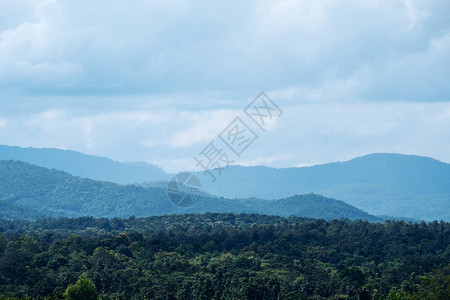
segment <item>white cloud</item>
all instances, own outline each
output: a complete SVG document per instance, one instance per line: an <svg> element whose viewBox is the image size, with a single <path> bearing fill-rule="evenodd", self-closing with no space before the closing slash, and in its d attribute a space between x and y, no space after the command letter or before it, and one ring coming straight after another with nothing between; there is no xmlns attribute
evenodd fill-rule
<svg viewBox="0 0 450 300"><path fill-rule="evenodd" d="M415 6L414 1L410 0L403 0L403 2L406 8L406 14L409 20L409 27L410 29L414 29L422 19L426 18L430 14L427 12L418 10Z"/></svg>
<svg viewBox="0 0 450 300"><path fill-rule="evenodd" d="M187 1L138 1L135 5L106 1L56 1L1 1L0 10L17 16L5 16L5 22L0 24L0 89L31 94L121 94L196 93L212 91L225 92L240 97L261 90L283 90L298 86L320 93L320 88L334 82L348 84L352 76L365 69L373 73L367 84L368 92L349 96L371 99L377 94L377 78L397 79L382 71L391 68L396 75L402 71L402 66L395 66L393 62L419 53L427 63L427 70L440 67L449 56L446 52L438 57L425 51L430 43L450 29L450 7L445 0L421 2L412 0L380 1L334 1L330 0L310 1L275 0L219 3ZM428 72L424 76L429 83L441 76L448 82L450 76L446 73L437 75ZM422 69L422 61L410 61L412 69ZM428 101L425 92L416 94L418 99ZM392 96L397 100L407 100L394 91ZM398 88L407 89L410 83L406 82ZM390 89L382 91L388 99ZM439 83L439 87L445 88L444 83Z"/></svg>
<svg viewBox="0 0 450 300"><path fill-rule="evenodd" d="M245 154L241 163L285 166L346 159L362 154L379 151L415 153L450 161L449 141L450 47L450 2L443 0L418 1L414 0L344 1L330 0L308 1L279 0L214 2L185 0L159 1L139 0L133 4L112 1L3 0L0 6L0 143L30 146L67 148L122 160L142 160L156 162L171 170L192 167L192 157L220 133L262 89L266 91L284 111L283 115Z"/></svg>
<svg viewBox="0 0 450 300"><path fill-rule="evenodd" d="M239 111L227 110L222 110L217 110L199 111L195 112L189 111L184 111L180 113L180 120L185 124L181 124L183 129L177 131L171 135L168 141L168 145L172 147L184 148L201 143L205 143L204 147L222 132L227 125L238 115Z"/></svg>
<svg viewBox="0 0 450 300"><path fill-rule="evenodd" d="M6 127L7 123L7 121L3 119L0 119L0 129L4 127Z"/></svg>
<svg viewBox="0 0 450 300"><path fill-rule="evenodd" d="M289 157L288 155L268 155L270 156L254 157L250 158L252 159L248 159L240 160L236 161L236 164L244 166L250 166L275 165L280 161L292 160L293 157Z"/></svg>
<svg viewBox="0 0 450 300"><path fill-rule="evenodd" d="M345 160L357 156L375 152L396 152L430 156L450 163L450 104L446 102L437 103L379 102L317 102L313 101L287 105L277 102L285 112L274 127L265 132L256 129L259 137L239 158L230 153L230 157L236 164L251 165L267 165L275 167L285 167L299 165L309 165L321 162ZM123 161L146 161L155 163L172 172L176 171L197 169L193 158L228 125L235 116L241 114L241 110L222 110L184 111L177 113L163 109L155 110L130 110L124 99L122 108L117 107L109 113L101 112L95 114L89 111L72 111L61 109L49 109L39 112L28 112L15 115L0 113L0 144L71 149L91 154L104 156Z"/></svg>

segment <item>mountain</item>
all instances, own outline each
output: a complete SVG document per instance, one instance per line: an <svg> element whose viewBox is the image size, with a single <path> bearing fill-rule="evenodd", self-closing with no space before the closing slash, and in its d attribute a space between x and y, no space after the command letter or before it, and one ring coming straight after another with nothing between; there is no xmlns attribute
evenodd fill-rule
<svg viewBox="0 0 450 300"><path fill-rule="evenodd" d="M34 218L38 215L47 216L62 216L73 217L89 215L96 217L128 217L132 215L139 217L155 215L215 212L250 213L285 216L296 215L294 216L330 219L344 218L377 221L383 220L341 201L313 194L299 195L273 201L253 198L247 199L229 199L203 194L197 203L187 208L180 208L170 203L165 188L151 187L147 188L135 185L121 185L113 183L75 177L65 172L41 167L18 161L2 161L0 163L0 206L2 210L2 217L10 219L17 218L17 214L24 213L20 218Z"/></svg>
<svg viewBox="0 0 450 300"><path fill-rule="evenodd" d="M123 184L127 184L155 180L168 179L169 175L160 168L154 165L143 162L130 162L126 163L118 162L106 158L88 155L74 151L48 148L24 148L13 146L0 145L0 160L18 160L48 168L52 168L67 172L73 175L97 180L108 181Z"/></svg>
<svg viewBox="0 0 450 300"><path fill-rule="evenodd" d="M340 199L373 215L386 215L427 220L450 220L450 165L431 158L409 155L379 153L356 158L348 161L305 167L286 168L278 169L260 166L256 167L231 166L213 183L200 172L196 173L206 191L212 194L230 198L243 198L278 199L311 192L332 198ZM43 149L0 146L0 159L20 160L48 168L53 168L64 171L76 176L122 184L129 184L149 182L142 187L165 187L170 175L154 165L143 163L120 163L109 159L87 155L72 151L53 149Z"/></svg>
<svg viewBox="0 0 450 300"><path fill-rule="evenodd" d="M390 215L429 220L439 219L450 220L450 165L431 158L410 155L392 154L371 154L348 161L305 167L278 169L266 167L252 167L230 166L227 170L223 170L221 176L213 183L201 173L196 173L202 182L204 189L211 193L231 198L252 196L265 199L275 199L297 194L301 194L313 192L329 197L337 198L372 214L381 215Z"/></svg>

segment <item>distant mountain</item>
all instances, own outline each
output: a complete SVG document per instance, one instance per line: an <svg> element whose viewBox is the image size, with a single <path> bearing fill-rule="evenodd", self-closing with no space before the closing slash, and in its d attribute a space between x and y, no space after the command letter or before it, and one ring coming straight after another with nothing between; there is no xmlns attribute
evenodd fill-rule
<svg viewBox="0 0 450 300"><path fill-rule="evenodd" d="M267 167L253 167L231 166L228 170L222 171L222 174L214 184L200 172L196 173L208 193L229 198L241 198L280 199L299 194L313 193L342 200L351 205L375 215L387 215L426 220L450 220L450 165L431 158L410 155L392 154L371 154L348 161L305 167L276 169ZM72 151L53 149L43 149L0 146L0 159L20 160L48 168L53 168L64 171L76 176L122 184L129 184L149 182L142 187L163 187L171 176L156 166L145 163L121 163L109 159L87 155Z"/></svg>
<svg viewBox="0 0 450 300"><path fill-rule="evenodd" d="M372 154L344 162L332 163L307 167L277 169L265 167L252 167L232 166L228 169L223 171L220 177L213 183L201 173L197 173L204 187L208 192L230 198L236 197L243 198L251 196L264 199L275 199L297 194L303 194L312 192L339 199L373 214L380 215L390 215L429 220L437 219L450 220L450 165L430 158L410 155L392 154Z"/></svg>
<svg viewBox="0 0 450 300"><path fill-rule="evenodd" d="M313 194L294 196L274 201L255 199L229 199L203 195L196 204L187 208L179 208L170 203L164 188L151 187L145 188L141 186L131 185L124 186L112 183L80 178L58 170L52 170L18 161L0 161L0 207L2 211L0 217L9 219L20 218L34 218L38 215L49 216L64 216L73 217L89 215L96 217L128 217L132 215L139 217L146 216L172 214L213 212L251 213L285 216L293 215L297 216L330 219L343 218L376 221L383 220L341 201Z"/></svg>
<svg viewBox="0 0 450 300"><path fill-rule="evenodd" d="M160 168L154 165L143 162L133 162L127 163L117 162L106 158L88 155L73 151L48 148L24 148L13 146L0 145L0 160L18 160L44 167L52 169L52 168L67 172L73 175L98 180L115 182L121 184L128 184L155 180L168 179L169 175Z"/></svg>

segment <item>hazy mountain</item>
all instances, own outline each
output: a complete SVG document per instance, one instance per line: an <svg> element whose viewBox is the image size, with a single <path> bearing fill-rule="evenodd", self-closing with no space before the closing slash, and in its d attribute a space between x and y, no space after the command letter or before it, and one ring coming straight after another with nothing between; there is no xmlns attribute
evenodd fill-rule
<svg viewBox="0 0 450 300"><path fill-rule="evenodd" d="M208 177L199 172L197 174L207 192L228 198L248 198L275 199L286 198L297 194L314 193L342 200L349 204L375 215L390 215L429 220L439 219L450 220L450 165L430 158L410 155L392 154L372 154L344 162L332 163L315 166L277 169L266 167L253 167L231 166L228 170L224 170L216 182L212 183ZM145 163L120 163L109 159L87 155L72 151L53 149L43 149L0 146L0 159L20 160L41 166L61 170L77 176L123 184L138 183L153 181L143 187L163 187L170 176L161 169L153 165Z"/></svg>
<svg viewBox="0 0 450 300"><path fill-rule="evenodd" d="M247 197L252 196L265 199L274 199L296 194L313 192L336 198L376 215L390 215L408 217L419 219L439 219L450 220L450 165L430 158L410 155L392 154L372 154L344 162L332 163L307 167L277 169L265 167L252 167L232 166L223 172L214 184L201 173L197 173L204 187L208 192L226 197Z"/></svg>
<svg viewBox="0 0 450 300"><path fill-rule="evenodd" d="M154 165L143 162L133 162L127 163L117 162L106 158L88 155L74 151L48 148L25 148L10 146L0 145L0 159L5 160L18 160L44 167L65 171L73 175L98 180L109 181L121 184L126 184L146 181L166 179L169 177L162 169Z"/></svg>
<svg viewBox="0 0 450 300"><path fill-rule="evenodd" d="M307 217L330 219L340 218L361 219L376 221L380 219L341 201L313 194L294 196L274 201L255 199L230 199L214 197L205 195L195 204L188 208L179 208L170 203L165 188L145 188L141 186L131 185L124 186L112 183L80 178L58 170L52 170L18 161L0 161L0 207L2 207L2 218L16 218L23 208L23 218L33 218L37 214L51 216L68 216L73 217L87 215L98 217L127 217L131 215L142 216L198 212L196 213L212 212L255 213L285 216L293 215Z"/></svg>
<svg viewBox="0 0 450 300"><path fill-rule="evenodd" d="M317 193L325 196L338 198L350 204L358 207L377 215L387 214L426 220L450 220L450 193L436 193L426 194L414 193L407 190L398 189L387 185L371 184L360 184L339 185Z"/></svg>

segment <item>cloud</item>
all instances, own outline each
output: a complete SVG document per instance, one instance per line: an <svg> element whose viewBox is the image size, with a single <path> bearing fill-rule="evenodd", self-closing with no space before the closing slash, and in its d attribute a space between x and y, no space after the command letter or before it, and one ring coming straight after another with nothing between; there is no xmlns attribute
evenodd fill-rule
<svg viewBox="0 0 450 300"><path fill-rule="evenodd" d="M175 132L170 137L167 144L172 147L184 148L201 143L205 144L204 146L218 136L223 129L238 115L238 111L228 110L219 110L197 111L198 112L187 111L180 112L180 120L185 123L185 128Z"/></svg>
<svg viewBox="0 0 450 300"><path fill-rule="evenodd" d="M299 87L321 94L321 89L330 90L330 84L355 82L364 86L355 88L355 95L348 87L345 96L370 100L382 98L405 101L412 97L414 101L443 101L449 76L448 72L433 73L428 70L440 69L450 56L447 52L433 53L433 43L444 38L450 27L450 22L446 16L450 13L450 5L445 1L431 1L423 2L411 0L395 1L292 1L249 1L245 3L233 1L220 4L203 1L178 0L174 1L138 1L133 5L118 2L40 1L3 1L0 5L1 16L5 15L5 21L0 24L0 90L29 95L155 95L163 93L198 93L214 91L237 98L248 97L259 90L276 91ZM398 80L408 74L409 69L419 72L426 83L434 82L433 97L428 97L429 90L416 89L414 96L398 91L407 89L416 82L409 75L410 80ZM362 70L371 75L360 81L352 78ZM396 84L378 83L379 78ZM401 63L407 59L409 68ZM317 97L306 93L305 97ZM330 92L323 93L326 98Z"/></svg>
<svg viewBox="0 0 450 300"><path fill-rule="evenodd" d="M409 24L408 28L412 30L419 24L421 20L429 16L428 12L424 11L421 11L416 8L414 2L410 0L403 0L403 2L406 8L406 16L407 16L409 20Z"/></svg>
<svg viewBox="0 0 450 300"><path fill-rule="evenodd" d="M254 127L259 137L239 158L229 152L230 157L236 164L251 165L267 165L275 167L286 167L298 165L309 165L322 162L339 161L374 152L396 152L430 156L450 163L450 134L450 104L446 102L419 103L415 102L335 102L313 101L284 105L273 98L285 112L270 129L264 132ZM214 139L225 151L230 151L216 137L236 115L244 117L240 109L183 110L178 112L162 109L156 111L148 109L132 110L128 104L133 102L126 98L121 101L122 107L116 107L110 112L53 108L37 112L25 111L19 114L0 113L0 144L40 147L52 147L76 150L90 154L109 157L121 161L146 161L155 163L172 172L184 170L197 170L193 158Z"/></svg>
<svg viewBox="0 0 450 300"><path fill-rule="evenodd" d="M156 162L171 171L196 168L192 158L223 130L262 89L284 110L283 116L252 145L241 159L242 164L266 164L279 167L347 159L371 152L399 152L429 155L450 162L449 152L450 37L450 2L443 0L420 1L416 0L339 1L335 0L301 1L288 0L236 1L221 2L182 0L156 1L138 0L132 4L113 1L3 0L0 4L0 143L25 146L66 148L126 161L137 160Z"/></svg>

